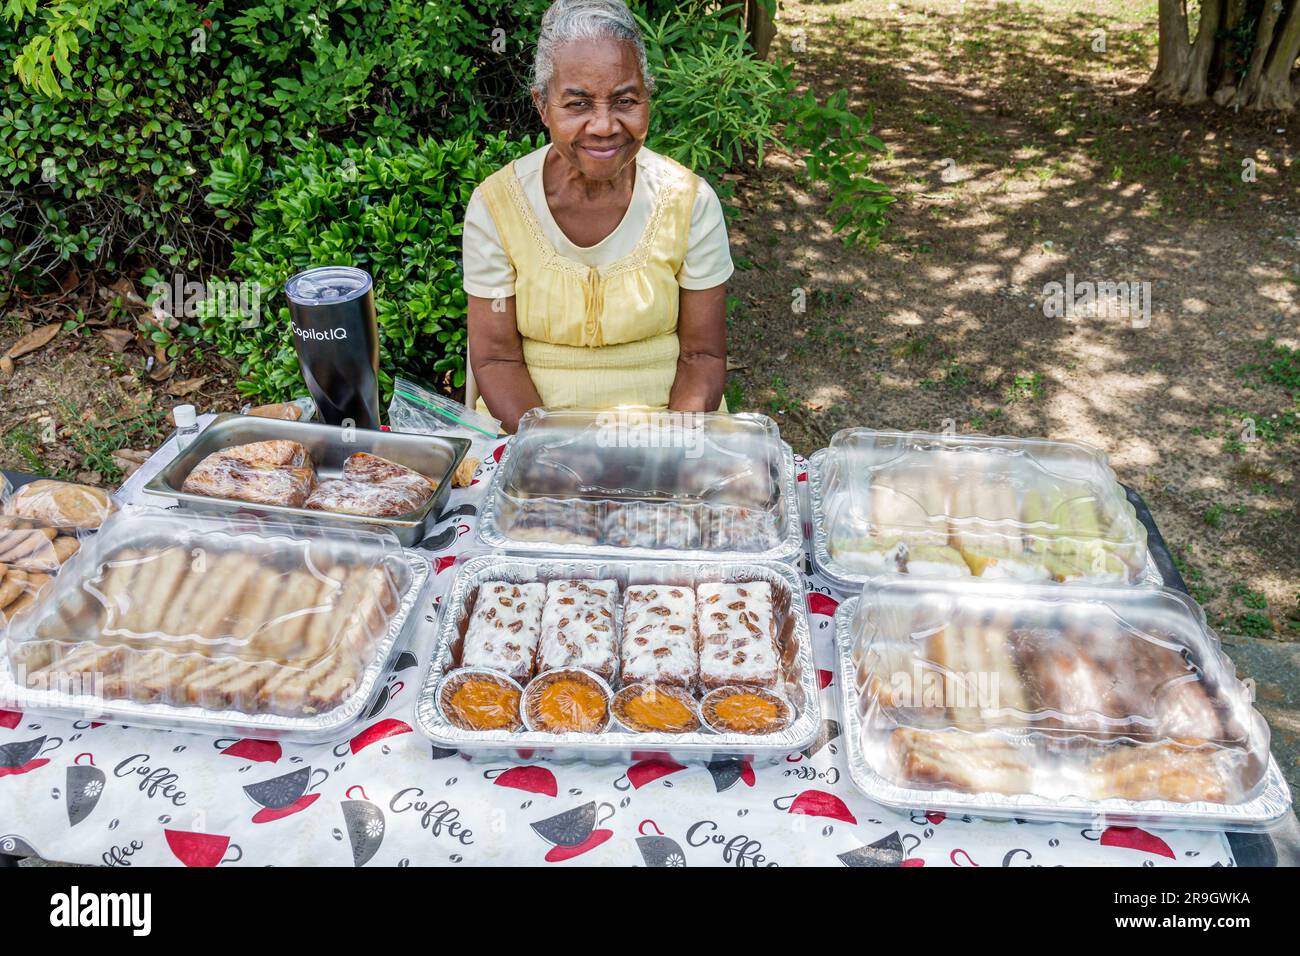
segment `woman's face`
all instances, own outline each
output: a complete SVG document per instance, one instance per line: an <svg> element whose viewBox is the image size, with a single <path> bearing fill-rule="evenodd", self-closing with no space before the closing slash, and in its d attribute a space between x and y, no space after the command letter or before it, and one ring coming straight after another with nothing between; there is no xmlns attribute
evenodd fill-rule
<svg viewBox="0 0 1300 956"><path fill-rule="evenodd" d="M545 100L534 93L535 104L550 135L553 148L590 180L610 181L632 161L647 135L649 114L649 99L634 48L629 43L606 40L584 40L567 43L555 52L554 69Z"/></svg>

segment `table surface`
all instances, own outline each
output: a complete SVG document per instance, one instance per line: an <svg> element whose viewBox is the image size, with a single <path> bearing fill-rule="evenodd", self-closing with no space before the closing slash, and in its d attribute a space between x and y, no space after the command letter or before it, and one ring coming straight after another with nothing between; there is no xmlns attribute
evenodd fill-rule
<svg viewBox="0 0 1300 956"><path fill-rule="evenodd" d="M208 737L0 711L0 745L42 739L39 757L0 779L0 853L106 865L464 865L468 864L719 865L1146 865L1150 866L1271 865L1295 849L1268 835L985 821L933 812L892 810L866 799L848 780L839 732L839 696L832 650L834 595L804 558L810 590L825 596L810 603L816 660L823 673L823 732L814 746L774 767L728 761L687 768L663 759L602 765L537 761L529 766L474 761L434 746L415 729L414 701L432 650L437 608L454 575L453 557L473 546L480 494L492 475L494 445L488 445L473 488L455 491L424 544L435 572L423 598L411 644L390 668L381 697L351 740L320 746ZM278 778L303 792L292 804L273 811L256 803L246 788ZM142 487L176 452L174 436L119 491L122 503L140 500ZM1130 491L1166 581L1183 585L1144 503ZM576 828L581 839L551 843L559 827Z"/></svg>

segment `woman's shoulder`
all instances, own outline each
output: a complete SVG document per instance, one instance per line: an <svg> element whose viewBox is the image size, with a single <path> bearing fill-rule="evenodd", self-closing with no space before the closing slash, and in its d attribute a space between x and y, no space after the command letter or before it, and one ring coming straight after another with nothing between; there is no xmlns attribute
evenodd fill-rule
<svg viewBox="0 0 1300 956"><path fill-rule="evenodd" d="M644 146L638 151L636 161L640 170L644 172L647 180L653 188L671 188L685 185L694 186L703 182L693 171L670 157Z"/></svg>

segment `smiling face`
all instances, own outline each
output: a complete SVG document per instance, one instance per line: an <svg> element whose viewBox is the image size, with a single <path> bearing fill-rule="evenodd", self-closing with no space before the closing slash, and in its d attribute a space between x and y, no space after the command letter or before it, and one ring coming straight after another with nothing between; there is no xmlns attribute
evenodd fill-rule
<svg viewBox="0 0 1300 956"><path fill-rule="evenodd" d="M632 161L648 133L649 99L633 45L611 40L581 40L566 44L555 51L553 72L544 102L535 92L534 99L555 150L587 178L600 181L611 181Z"/></svg>

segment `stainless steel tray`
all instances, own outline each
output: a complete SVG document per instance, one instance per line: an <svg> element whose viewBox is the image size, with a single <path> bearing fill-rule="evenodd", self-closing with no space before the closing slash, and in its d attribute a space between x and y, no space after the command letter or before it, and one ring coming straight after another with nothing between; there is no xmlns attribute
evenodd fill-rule
<svg viewBox="0 0 1300 956"><path fill-rule="evenodd" d="M799 512L797 477L792 449L786 442L780 442L780 459L777 476L778 510L781 523L779 542L762 551L664 549L641 547L623 547L594 544L568 545L552 541L525 540L509 536L502 527L502 513L504 502L503 486L511 474L514 456L520 454L516 440L512 439L506 446L484 498L478 532L480 541L488 547L522 555L556 555L580 553L585 556L627 560L668 558L689 561L715 561L719 560L799 562L802 555L802 524Z"/></svg>
<svg viewBox="0 0 1300 956"><path fill-rule="evenodd" d="M811 526L812 559L817 570L830 586L843 594L858 594L865 583L881 577L882 573L868 573L847 568L830 554L828 525L822 473L828 449L819 449L808 458L807 479ZM1142 570L1138 577L1131 583L1135 586L1162 587L1165 583L1152 555L1148 549ZM1125 506L1132 515L1132 519L1139 527L1135 509L1125 500ZM893 576L897 572L885 572L883 576ZM1112 471L1111 477L1118 484Z"/></svg>
<svg viewBox="0 0 1300 956"><path fill-rule="evenodd" d="M472 556L461 565L442 606L434 653L417 701L416 719L422 732L441 747L456 749L468 757L525 761L538 758L589 762L634 761L660 754L681 763L702 764L728 757L773 763L812 744L821 727L821 712L803 578L798 571L782 563L612 560L583 556L568 559L495 555ZM518 583L564 578L616 579L624 590L629 584L764 581L773 584L785 678L784 693L798 712L794 724L773 735L718 734L705 731L683 734L634 733L615 729L598 735L495 731L478 732L459 729L443 718L434 693L442 676L457 665L471 603L482 581L501 580Z"/></svg>
<svg viewBox="0 0 1300 956"><path fill-rule="evenodd" d="M146 494L174 498L183 507L202 512L222 514L233 512L348 527L380 528L393 532L401 544L411 547L424 538L451 490L451 477L471 444L467 439L359 429L349 430L320 423L220 414L170 463L143 488ZM438 484L433 496L420 510L398 517L379 517L333 513L285 506L256 504L189 493L181 490L185 477L208 455L236 445L267 440L287 440L302 443L310 453L320 478L337 477L347 457L361 451L407 466Z"/></svg>
<svg viewBox="0 0 1300 956"><path fill-rule="evenodd" d="M106 700L90 694L74 694L53 690L31 690L17 683L8 654L0 651L0 705L18 706L21 710L219 736L251 736L320 744L346 737L372 706L382 687L382 677L391 659L407 637L414 610L431 572L428 560L418 551L406 549L390 551L388 559L400 556L400 603L352 695L343 703L324 714L296 717L143 702L121 699ZM87 560L85 551L74 556L64 568L76 572L71 563ZM260 522L249 519L248 530L256 532ZM274 532L264 538L274 542ZM233 541L237 534L224 534Z"/></svg>
<svg viewBox="0 0 1300 956"><path fill-rule="evenodd" d="M1229 804L1205 802L1131 801L1117 798L1098 800L1077 796L1049 798L1032 794L1011 795L914 788L900 785L879 774L869 763L864 742L865 725L860 700L859 677L853 655L855 640L851 626L863 597L852 597L840 603L835 616L835 637L846 760L851 781L868 798L897 809L929 809L995 820L1008 819L1082 824L1143 825L1205 830L1267 830L1289 815L1292 801L1288 786L1271 754L1262 780L1254 796L1243 803ZM1179 592L1164 590L1168 594L1195 604ZM1065 585L1041 585L1037 587L1067 590ZM1224 666L1231 670L1231 662L1224 659ZM1214 651L1221 655L1216 638Z"/></svg>

